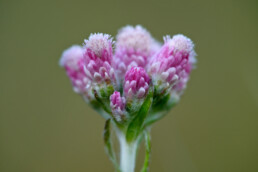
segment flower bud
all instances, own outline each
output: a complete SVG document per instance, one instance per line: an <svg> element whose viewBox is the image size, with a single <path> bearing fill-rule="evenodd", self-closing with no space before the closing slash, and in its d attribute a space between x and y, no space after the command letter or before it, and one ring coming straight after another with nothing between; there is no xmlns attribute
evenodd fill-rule
<svg viewBox="0 0 258 172"><path fill-rule="evenodd" d="M72 83L73 87L73 89L75 92L84 96L85 100L89 100L93 99L93 96L91 90L91 82L87 76L85 75L82 64L83 62L83 50L81 46L75 45L71 47L64 51L59 62L60 66L64 67L68 76Z"/></svg>
<svg viewBox="0 0 258 172"><path fill-rule="evenodd" d="M136 98L140 99L145 97L148 92L150 81L150 79L143 67L133 67L128 71L127 71L125 75L124 88L124 94L127 100L128 99Z"/></svg>
<svg viewBox="0 0 258 172"><path fill-rule="evenodd" d="M114 70L111 65L112 63L112 42L112 38L109 37L111 36L107 34L97 33L99 34L94 34L90 35L89 39L85 40L85 44L84 48L85 52L84 53L84 57L85 61L84 62L86 75L95 83L100 84L107 83L105 84L110 84L115 83L115 79Z"/></svg>
<svg viewBox="0 0 258 172"><path fill-rule="evenodd" d="M148 67L148 71L152 77L154 85L158 94L165 92L163 91L168 91L180 81L184 82L187 80L189 73L191 67L189 58L191 57L193 59L195 55L193 48L194 46L190 39L182 35L175 35L172 39L167 35L164 39L164 44L161 49L158 53L154 55Z"/></svg>
<svg viewBox="0 0 258 172"><path fill-rule="evenodd" d="M176 44L175 47L178 47L179 51L182 51L189 55L188 61L181 73L178 73L179 79L177 83L173 86L172 91L173 91L180 97L183 92L184 88L185 89L190 76L190 74L195 65L196 61L195 57L196 55L196 54L193 49L194 47L193 43L192 42L189 38L186 38L182 35L177 35L173 37L175 44Z"/></svg>
<svg viewBox="0 0 258 172"><path fill-rule="evenodd" d="M126 116L125 105L126 101L125 98L120 96L120 92L115 91L110 97L110 104L113 116L117 122L121 122L125 120L126 120Z"/></svg>
<svg viewBox="0 0 258 172"><path fill-rule="evenodd" d="M118 34L117 37L116 48L114 62L115 68L117 72L118 77L123 79L125 74L127 70L131 69L134 66L145 67L148 61L148 58L157 50L158 44L152 37L148 31L138 24L136 27L131 26L127 26L121 29Z"/></svg>
<svg viewBox="0 0 258 172"><path fill-rule="evenodd" d="M85 40L84 53L84 69L87 76L91 79L95 93L94 94L96 98L96 93L97 93L99 97L104 97L108 100L110 95L114 92L114 86L116 89L116 80L114 70L112 66L113 55L112 54L112 38L110 38L110 35L99 33L98 34L94 34L90 35L89 39Z"/></svg>

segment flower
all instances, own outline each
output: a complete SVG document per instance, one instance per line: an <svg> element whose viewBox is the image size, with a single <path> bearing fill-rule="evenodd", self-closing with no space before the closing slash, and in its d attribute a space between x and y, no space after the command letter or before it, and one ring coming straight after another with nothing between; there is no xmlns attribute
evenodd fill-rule
<svg viewBox="0 0 258 172"><path fill-rule="evenodd" d="M187 55L189 56L188 61L180 73L178 72L179 79L177 83L173 86L172 91L179 96L181 96L183 92L186 87L188 81L190 77L190 74L195 65L196 61L196 57L195 59L196 54L194 50L193 51L194 45L190 39L182 35L177 35L173 37L175 45L175 47L178 47L178 51L181 51Z"/></svg>
<svg viewBox="0 0 258 172"><path fill-rule="evenodd" d="M90 79L92 81L94 93L94 96L103 97L105 97L107 101L112 93L117 86L116 81L114 70L112 66L113 58L112 50L112 46L113 42L111 36L107 34L97 33L99 34L91 34L88 40L85 40L84 51L84 70L86 74ZM106 102L107 105L110 102Z"/></svg>
<svg viewBox="0 0 258 172"><path fill-rule="evenodd" d="M112 111L112 113L116 121L120 122L125 120L126 117L125 106L126 101L125 98L120 96L120 92L116 91L110 96L110 104Z"/></svg>
<svg viewBox="0 0 258 172"><path fill-rule="evenodd" d="M91 92L91 82L87 76L85 74L83 68L83 51L82 47L78 45L74 45L64 51L59 62L60 66L65 68L67 74L72 83L73 87L73 90L77 93L84 96L85 100L89 100L93 99L93 96Z"/></svg>
<svg viewBox="0 0 258 172"><path fill-rule="evenodd" d="M179 34L173 37L172 40L168 35L164 39L164 44L158 53L153 56L148 67L148 72L152 77L154 85L158 94L170 91L172 87L177 88L183 88L188 79L188 76L191 70L192 66L192 62L190 62L194 60L195 53L193 49L194 45L190 39L183 35Z"/></svg>
<svg viewBox="0 0 258 172"><path fill-rule="evenodd" d="M136 66L143 67L144 69L151 55L156 51L159 46L159 44L153 39L151 35L146 29L139 25L135 27L131 26L127 26L123 28L119 31L117 36L116 39L117 39L114 60L114 65L117 72L118 78L120 78L122 81L127 70L131 69L131 67Z"/></svg>
<svg viewBox="0 0 258 172"><path fill-rule="evenodd" d="M133 67L128 71L127 71L125 75L124 88L124 94L127 99L131 99L135 97L139 99L144 98L148 91L150 82L150 79L146 72L144 68L140 67Z"/></svg>
<svg viewBox="0 0 258 172"><path fill-rule="evenodd" d="M111 84L115 84L115 79L114 70L112 66L113 55L112 54L112 44L113 44L111 36L107 34L97 33L99 34L91 34L88 40L85 40L84 51L84 56L85 62L84 60L85 71L86 75L95 83L104 84L102 83Z"/></svg>

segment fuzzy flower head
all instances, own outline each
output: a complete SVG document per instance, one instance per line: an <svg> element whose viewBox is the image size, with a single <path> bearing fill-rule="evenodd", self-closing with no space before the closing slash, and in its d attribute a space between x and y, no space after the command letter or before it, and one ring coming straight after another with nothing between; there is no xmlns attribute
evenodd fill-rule
<svg viewBox="0 0 258 172"><path fill-rule="evenodd" d="M97 34L91 34L88 40L85 40L85 48L91 50L97 57L102 58L106 58L106 60L110 62L112 55L112 39L110 35L106 34L99 33ZM103 55L106 53L108 55Z"/></svg>
<svg viewBox="0 0 258 172"><path fill-rule="evenodd" d="M150 82L150 79L143 67L133 67L128 71L127 71L125 75L124 88L124 94L127 99L130 99L135 97L140 99L145 97L148 91Z"/></svg>
<svg viewBox="0 0 258 172"><path fill-rule="evenodd" d="M196 62L193 42L187 37L181 34L176 35L171 38L170 36L165 36L163 45L159 44L151 35L148 31L141 26L127 26L121 29L116 37L116 44L112 39L110 35L101 33L92 34L84 42L83 47L75 45L64 51L59 63L65 70L73 86L74 91L79 94L96 110L106 119L124 129L127 141L131 141L136 140L143 128L162 118L167 112L171 108L178 102L186 87L192 70ZM115 48L113 57L113 44Z"/></svg>
<svg viewBox="0 0 258 172"><path fill-rule="evenodd" d="M60 66L64 67L68 76L72 83L74 91L79 94L83 95L87 99L91 99L93 98L91 92L91 82L87 76L85 74L83 68L83 50L81 46L75 45L71 47L64 51L59 62Z"/></svg>
<svg viewBox="0 0 258 172"><path fill-rule="evenodd" d="M117 122L121 122L125 120L126 116L125 107L126 101L124 97L121 97L120 92L116 91L110 96L110 104L113 116Z"/></svg>
<svg viewBox="0 0 258 172"><path fill-rule="evenodd" d="M78 66L78 62L83 59L83 51L81 46L77 45L74 45L64 51L59 61L59 65L62 67L69 68L76 70L79 70L80 66L79 64Z"/></svg>
<svg viewBox="0 0 258 172"><path fill-rule="evenodd" d="M139 25L138 25L135 27L131 26L127 26L121 29L118 34L117 37L116 49L124 49L128 53L139 54L143 55L148 56L151 50L152 42L153 44L153 39L150 34L146 29Z"/></svg>
<svg viewBox="0 0 258 172"><path fill-rule="evenodd" d="M151 35L146 29L139 25L135 27L131 26L127 26L121 29L118 34L116 38L117 38L116 46L114 64L115 62L115 67L118 73L119 78L124 78L124 74L125 74L127 70L131 69L131 67L137 66L141 67L145 67L151 55L157 50L158 44L152 37Z"/></svg>
<svg viewBox="0 0 258 172"><path fill-rule="evenodd" d="M112 65L112 43L113 43L111 38L110 35L99 33L98 34L94 34L90 35L89 39L85 40L84 53L84 67L86 75L95 83L101 84L105 83L108 84L115 83L115 79L114 70L111 65Z"/></svg>
<svg viewBox="0 0 258 172"><path fill-rule="evenodd" d="M164 39L169 42L169 46L172 47L174 47L175 50L173 51L178 52L189 54L193 51L194 45L191 40L192 39L190 39L185 36L181 34L179 34L174 36L173 37L171 41L170 42L170 37L168 37L168 36Z"/></svg>
<svg viewBox="0 0 258 172"><path fill-rule="evenodd" d="M195 66L196 60L195 55L196 57L196 54L194 50L194 45L190 39L180 34L173 37L175 45L172 46L177 47L177 51L184 53L187 57L188 55L188 60L186 64L180 73L178 73L179 79L177 83L173 86L172 91L176 92L179 96L183 93L183 91L186 87L188 81L190 77L190 74L192 70Z"/></svg>
<svg viewBox="0 0 258 172"><path fill-rule="evenodd" d="M160 93L172 88L174 86L180 81L185 80L185 75L189 75L189 72L186 72L191 70L190 59L190 55L193 59L195 54L193 49L194 45L190 39L182 35L175 35L172 39L168 36L167 35L164 39L164 43L165 42L160 51L156 54L155 54L150 62L149 66L148 71L152 77L155 87L156 85L156 90Z"/></svg>

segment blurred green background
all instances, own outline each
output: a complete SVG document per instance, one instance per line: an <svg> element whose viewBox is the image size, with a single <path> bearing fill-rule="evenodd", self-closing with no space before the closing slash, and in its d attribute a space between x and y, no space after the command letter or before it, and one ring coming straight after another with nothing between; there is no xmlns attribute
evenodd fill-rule
<svg viewBox="0 0 258 172"><path fill-rule="evenodd" d="M0 135L0 172L110 172L114 170L104 151L102 136L104 121L97 113L88 107L80 97L73 92L69 81L63 69L58 66L58 61L63 50L74 44L81 44L92 32L104 32L115 36L118 29L127 24L135 25L140 24L147 28L158 40L162 41L162 35L182 33L188 36L195 42L198 61L198 68L194 70L187 89L178 106L172 110L168 116L153 126L152 133L152 154L150 172L258 172L258 14L258 0L232 1L220 0L201 0L189 1L181 0L167 1L161 0L137 1L109 0L98 1L76 0L72 1L36 0L0 0ZM142 164L143 151L141 151L137 164L137 172Z"/></svg>

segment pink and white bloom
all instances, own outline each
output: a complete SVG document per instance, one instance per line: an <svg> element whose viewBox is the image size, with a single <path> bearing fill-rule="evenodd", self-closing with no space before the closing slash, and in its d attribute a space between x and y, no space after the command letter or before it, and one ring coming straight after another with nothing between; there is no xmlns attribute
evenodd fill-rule
<svg viewBox="0 0 258 172"><path fill-rule="evenodd" d="M153 39L151 35L146 29L139 25L135 27L131 26L127 26L123 28L118 32L115 52L114 63L115 68L117 72L118 78L123 79L126 72L128 70L135 66L137 66L145 68L146 65L151 56L151 55L155 53L159 47L159 44Z"/></svg>
<svg viewBox="0 0 258 172"><path fill-rule="evenodd" d="M127 99L131 99L135 97L136 98L140 99L145 97L148 92L150 81L150 79L144 68L140 67L133 67L128 71L127 71L125 75L124 88L124 95L126 98Z"/></svg>
<svg viewBox="0 0 258 172"><path fill-rule="evenodd" d="M148 72L152 77L154 85L159 93L169 90L173 87L179 87L182 83L186 83L188 79L188 76L191 70L193 62L195 58L194 45L190 39L183 35L179 34L180 35L176 35L171 39L168 35L164 39L164 44L158 53L154 55L148 67ZM180 84L178 85L176 86L176 84Z"/></svg>
<svg viewBox="0 0 258 172"><path fill-rule="evenodd" d="M107 34L98 33L96 34L91 34L88 40L85 40L84 51L84 69L87 76L91 79L94 84L114 84L115 86L116 81L113 66L112 68L113 55L112 50L112 46L113 42L111 36Z"/></svg>
<svg viewBox="0 0 258 172"><path fill-rule="evenodd" d="M87 76L86 76L84 71L83 68L83 51L82 47L78 45L74 45L64 51L59 62L60 66L64 67L68 76L71 81L73 86L73 90L77 93L82 95L85 96L86 100L90 100L93 99L93 96L91 92L91 82Z"/></svg>
<svg viewBox="0 0 258 172"><path fill-rule="evenodd" d="M173 86L172 91L179 96L181 96L187 85L187 83L190 77L190 74L192 70L195 66L196 60L195 55L196 57L196 54L194 50L194 45L190 39L189 38L185 39L183 35L178 35L174 37L175 41L175 43L178 45L175 47L178 47L182 49L181 51L184 49L187 54L189 55L188 62L185 66L181 73L177 74L179 75L179 79L177 83Z"/></svg>
<svg viewBox="0 0 258 172"><path fill-rule="evenodd" d="M117 122L121 122L125 120L126 120L126 114L125 107L126 101L124 97L121 97L120 92L116 91L110 96L110 104L113 116Z"/></svg>

